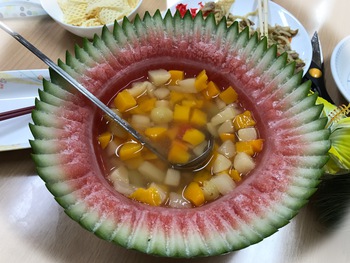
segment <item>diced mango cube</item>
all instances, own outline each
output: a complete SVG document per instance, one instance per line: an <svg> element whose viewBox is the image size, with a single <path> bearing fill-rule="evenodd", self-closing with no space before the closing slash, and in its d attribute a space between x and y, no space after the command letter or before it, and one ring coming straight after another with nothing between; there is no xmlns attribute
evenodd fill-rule
<svg viewBox="0 0 350 263"><path fill-rule="evenodd" d="M170 91L170 103L175 104L184 99L185 95L182 93L175 91L171 90L173 91Z"/></svg>
<svg viewBox="0 0 350 263"><path fill-rule="evenodd" d="M254 139L256 140L251 140L250 142L254 151L257 152L261 152L263 148L263 141L265 140L261 139Z"/></svg>
<svg viewBox="0 0 350 263"><path fill-rule="evenodd" d="M159 206L161 203L161 197L159 193L157 188L153 187L150 187L146 189L144 188L139 188L136 190L129 196L130 198L146 204L148 204L152 206Z"/></svg>
<svg viewBox="0 0 350 263"><path fill-rule="evenodd" d="M207 124L207 114L204 112L198 109L194 109L192 112L190 119L190 123L197 126L203 126Z"/></svg>
<svg viewBox="0 0 350 263"><path fill-rule="evenodd" d="M205 70L202 70L197 76L195 80L195 87L198 92L199 92L207 88L207 83L208 77Z"/></svg>
<svg viewBox="0 0 350 263"><path fill-rule="evenodd" d="M177 140L173 141L168 154L168 160L172 163L185 163L189 161L190 157L191 157L189 152L188 151L188 147L183 143Z"/></svg>
<svg viewBox="0 0 350 263"><path fill-rule="evenodd" d="M205 140L205 136L203 132L202 132L197 129L193 128L190 128L186 130L182 138L184 141L189 143L194 146L198 145L204 141Z"/></svg>
<svg viewBox="0 0 350 263"><path fill-rule="evenodd" d="M132 141L127 141L129 142L125 142L120 148L119 147L118 154L121 160L127 160L133 158L140 157L141 153L142 145L139 143Z"/></svg>
<svg viewBox="0 0 350 263"><path fill-rule="evenodd" d="M229 86L229 87L220 93L219 96L223 102L224 101L227 105L228 104L235 102L238 98L238 94L237 93L232 86Z"/></svg>
<svg viewBox="0 0 350 263"><path fill-rule="evenodd" d="M154 126L156 127L150 127L145 130L145 135L151 139L153 140L157 140L164 136L166 133L167 129L164 127Z"/></svg>
<svg viewBox="0 0 350 263"><path fill-rule="evenodd" d="M205 200L203 191L199 185L199 184L195 182L191 182L186 188L184 191L184 197L188 200L194 205L196 206L200 206L204 204Z"/></svg>
<svg viewBox="0 0 350 263"><path fill-rule="evenodd" d="M251 143L250 141L238 141L240 142L236 142L236 151L239 152L243 152L251 156L255 153Z"/></svg>
<svg viewBox="0 0 350 263"><path fill-rule="evenodd" d="M169 70L168 73L169 71L171 78L170 76L170 81L169 85L177 85L177 83L179 80L183 80L185 76L185 75L184 71L178 70Z"/></svg>
<svg viewBox="0 0 350 263"><path fill-rule="evenodd" d="M233 123L236 130L237 130L248 127L253 126L256 124L256 123L253 118L250 111L247 110L240 114L239 114L234 118Z"/></svg>
<svg viewBox="0 0 350 263"><path fill-rule="evenodd" d="M205 98L210 99L214 98L215 97L220 94L220 90L218 86L212 81L210 81L207 85L207 89L203 90L203 91L202 95L203 94Z"/></svg>
<svg viewBox="0 0 350 263"><path fill-rule="evenodd" d="M198 183L199 185L203 185L203 182L206 181L210 180L212 176L210 172L210 171L203 169L197 172L196 173L193 179L193 181Z"/></svg>
<svg viewBox="0 0 350 263"><path fill-rule="evenodd" d="M202 108L204 104L204 101L203 100L195 99L186 99L182 100L182 105L187 106L194 108Z"/></svg>
<svg viewBox="0 0 350 263"><path fill-rule="evenodd" d="M99 135L98 138L99 143L102 149L105 149L111 140L112 139L112 135L109 131L105 132Z"/></svg>
<svg viewBox="0 0 350 263"><path fill-rule="evenodd" d="M240 174L239 173L236 169L231 169L229 172L230 177L236 182L242 181L240 180L242 179Z"/></svg>
<svg viewBox="0 0 350 263"><path fill-rule="evenodd" d="M236 135L233 133L220 133L219 136L221 140L221 141L232 140L230 141L235 142L236 138Z"/></svg>
<svg viewBox="0 0 350 263"><path fill-rule="evenodd" d="M138 99L137 102L137 107L131 109L130 112L132 114L142 114L149 113L155 106L156 100L157 102L156 98L150 98L146 96L141 96L142 99Z"/></svg>
<svg viewBox="0 0 350 263"><path fill-rule="evenodd" d="M119 92L115 98L114 99L114 104L117 109L121 112L124 112L136 106L137 104L136 100L135 99L127 90L122 90L124 91Z"/></svg>
<svg viewBox="0 0 350 263"><path fill-rule="evenodd" d="M181 104L176 104L174 107L173 117L174 121L183 122L188 122L190 117L190 115L191 107L187 106L179 105Z"/></svg>

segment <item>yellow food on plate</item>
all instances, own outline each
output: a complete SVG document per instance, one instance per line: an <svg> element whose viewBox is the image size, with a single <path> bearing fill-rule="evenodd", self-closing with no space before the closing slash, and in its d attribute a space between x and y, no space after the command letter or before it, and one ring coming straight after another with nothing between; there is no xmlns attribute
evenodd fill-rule
<svg viewBox="0 0 350 263"><path fill-rule="evenodd" d="M76 26L98 26L106 24L112 23L116 20L122 19L125 16L129 15L132 11L137 5L140 0L58 0L58 3L63 13L64 17L64 22Z"/></svg>

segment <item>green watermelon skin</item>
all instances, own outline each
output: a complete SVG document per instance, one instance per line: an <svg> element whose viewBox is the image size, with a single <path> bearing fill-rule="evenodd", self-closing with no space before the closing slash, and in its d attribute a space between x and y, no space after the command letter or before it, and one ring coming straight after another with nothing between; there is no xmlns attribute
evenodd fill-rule
<svg viewBox="0 0 350 263"><path fill-rule="evenodd" d="M105 240L149 254L170 257L192 257L218 255L243 248L261 241L288 223L316 190L324 165L328 159L329 133L325 128L326 120L319 117L323 107L315 105L316 95L308 96L310 83L300 84L301 74L294 74L294 64L286 65L286 55L276 56L276 47L267 48L266 40L258 41L256 34L250 38L247 30L238 33L237 23L227 29L224 22L216 25L211 15L205 21L200 12L193 20L189 13L182 19L178 12L173 16L168 12L163 18L159 11L152 16L147 12L142 20L137 16L133 24L125 19L122 25L116 24L112 33L105 28L101 37L96 36L92 42L85 40L82 47L76 47L74 55L67 53L66 62L59 61L59 65L103 101L107 102L116 91L112 86L115 81L126 82L130 74L159 65L176 61L219 74L234 83L241 99L251 108L260 125L259 129L265 141L264 151L259 155L258 165L244 181L232 193L201 207L189 209L175 209L149 206L134 201L116 192L103 176L103 170L97 157L93 135L95 116L99 111L55 73L50 71L51 81L43 81L44 88L39 94L32 116L33 122L30 126L34 139L30 142L33 150L33 156L39 176L45 181L48 189L70 217L88 230Z"/></svg>

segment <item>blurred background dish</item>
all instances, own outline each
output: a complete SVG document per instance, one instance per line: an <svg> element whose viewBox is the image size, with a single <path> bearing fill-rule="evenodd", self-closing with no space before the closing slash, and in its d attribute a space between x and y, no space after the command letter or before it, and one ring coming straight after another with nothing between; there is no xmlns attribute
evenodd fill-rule
<svg viewBox="0 0 350 263"><path fill-rule="evenodd" d="M95 34L101 34L103 25L95 26L76 26L69 24L64 21L64 15L59 5L57 0L41 0L41 4L43 8L52 19L54 19L57 23L70 32L76 35L81 37L85 37L91 39L93 38ZM129 20L133 20L137 13L139 8L142 4L142 0L139 0L135 8L126 16ZM109 23L105 25L111 30L115 23ZM118 22L122 22L123 18L118 20Z"/></svg>
<svg viewBox="0 0 350 263"><path fill-rule="evenodd" d="M339 90L346 99L346 100L350 102L350 36L347 36L337 44L332 54L331 59L331 69L332 75L337 86Z"/></svg>

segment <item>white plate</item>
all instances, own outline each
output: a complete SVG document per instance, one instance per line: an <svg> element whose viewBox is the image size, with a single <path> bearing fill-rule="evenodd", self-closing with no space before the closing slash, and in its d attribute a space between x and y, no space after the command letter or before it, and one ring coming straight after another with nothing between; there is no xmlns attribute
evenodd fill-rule
<svg viewBox="0 0 350 263"><path fill-rule="evenodd" d="M350 36L347 36L337 44L332 54L330 63L331 67L332 74L336 84L339 90L349 103L350 101L350 45Z"/></svg>
<svg viewBox="0 0 350 263"><path fill-rule="evenodd" d="M3 112L33 105L35 99L38 95L38 89L42 87L42 77L49 79L49 74L47 69L42 69L38 70L5 71L0 71L0 112ZM29 113L18 117L2 121L0 121L0 151L4 151L28 148L30 148L29 141L32 137L28 124L31 122L31 117Z"/></svg>
<svg viewBox="0 0 350 263"><path fill-rule="evenodd" d="M312 50L311 41L309 36L306 30L303 26L292 14L282 7L277 4L273 2L269 1L268 23L272 26L276 24L283 26L288 26L292 29L299 29L298 34L294 37L293 37L291 45L292 49L299 53L299 57L305 62L305 65L303 71L305 75L311 63L312 57ZM236 0L231 7L230 12L235 15L243 16L253 11L257 10L258 2L257 0ZM187 8L199 8L198 2L206 3L210 1L205 0L203 1L183 0L179 3L187 4ZM251 16L248 18L258 26L259 24L258 16ZM169 9L173 12L177 11L176 10L176 4Z"/></svg>

